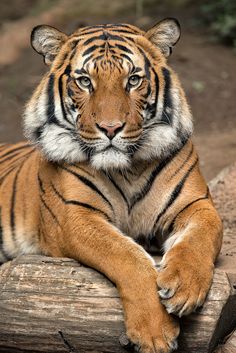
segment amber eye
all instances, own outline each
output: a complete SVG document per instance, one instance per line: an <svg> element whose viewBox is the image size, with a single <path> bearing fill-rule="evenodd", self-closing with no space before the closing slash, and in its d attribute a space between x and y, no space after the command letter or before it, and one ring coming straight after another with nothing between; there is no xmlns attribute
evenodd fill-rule
<svg viewBox="0 0 236 353"><path fill-rule="evenodd" d="M130 76L128 80L128 84L132 87L136 87L140 84L141 80L141 77L137 75L134 75Z"/></svg>
<svg viewBox="0 0 236 353"><path fill-rule="evenodd" d="M90 88L92 85L91 80L86 76L82 76L77 79L77 83L83 88Z"/></svg>

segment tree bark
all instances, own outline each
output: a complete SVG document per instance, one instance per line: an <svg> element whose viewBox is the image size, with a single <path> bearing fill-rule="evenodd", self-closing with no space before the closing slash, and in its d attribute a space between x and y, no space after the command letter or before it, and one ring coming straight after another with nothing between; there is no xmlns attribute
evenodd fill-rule
<svg viewBox="0 0 236 353"><path fill-rule="evenodd" d="M0 352L13 353L32 352L36 353L75 352L83 353L92 352L101 353L106 352L121 353L126 351L119 345L119 336L124 331L123 312L118 293L113 284L101 274L89 268L82 266L72 259L51 258L43 256L32 255L20 257L3 265L0 270ZM191 315L181 320L181 333L179 341L179 353L202 353L213 352L220 338L233 330L236 306L236 295L225 272L216 269L213 283L207 299L202 309Z"/></svg>

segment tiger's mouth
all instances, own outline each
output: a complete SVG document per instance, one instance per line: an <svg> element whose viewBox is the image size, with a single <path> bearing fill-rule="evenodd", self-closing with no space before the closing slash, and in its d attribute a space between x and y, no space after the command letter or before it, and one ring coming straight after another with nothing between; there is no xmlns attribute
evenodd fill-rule
<svg viewBox="0 0 236 353"><path fill-rule="evenodd" d="M102 150L100 151L103 152L108 151L110 150L119 152L124 153L124 151L118 147L113 145L111 142L110 145L109 145Z"/></svg>

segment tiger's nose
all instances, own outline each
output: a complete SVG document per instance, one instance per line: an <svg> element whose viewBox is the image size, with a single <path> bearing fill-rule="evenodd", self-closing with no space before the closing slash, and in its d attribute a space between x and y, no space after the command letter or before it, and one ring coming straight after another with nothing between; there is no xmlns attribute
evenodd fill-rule
<svg viewBox="0 0 236 353"><path fill-rule="evenodd" d="M98 124L96 124L99 130L103 131L109 139L112 139L118 132L122 130L125 124L119 121L110 123L102 122Z"/></svg>

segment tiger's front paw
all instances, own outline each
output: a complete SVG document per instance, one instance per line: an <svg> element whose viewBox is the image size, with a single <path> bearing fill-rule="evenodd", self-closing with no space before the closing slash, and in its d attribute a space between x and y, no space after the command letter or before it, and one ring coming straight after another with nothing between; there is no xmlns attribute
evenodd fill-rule
<svg viewBox="0 0 236 353"><path fill-rule="evenodd" d="M132 349L136 352L145 353L170 353L177 349L178 345L177 342L177 338L179 334L179 328L178 324L173 317L168 314L165 309L158 300L156 297L156 305L148 306L148 298L146 302L137 302L131 311L128 308L126 323L127 332L120 337L120 342L123 347L127 349Z"/></svg>
<svg viewBox="0 0 236 353"><path fill-rule="evenodd" d="M172 313L180 316L187 315L196 310L196 308L203 305L211 284L213 275L213 266L205 259L201 257L198 253L194 253L189 249L180 245L173 248L166 254L160 266L157 282L159 290L158 292L160 296L162 304L165 306L168 313Z"/></svg>

